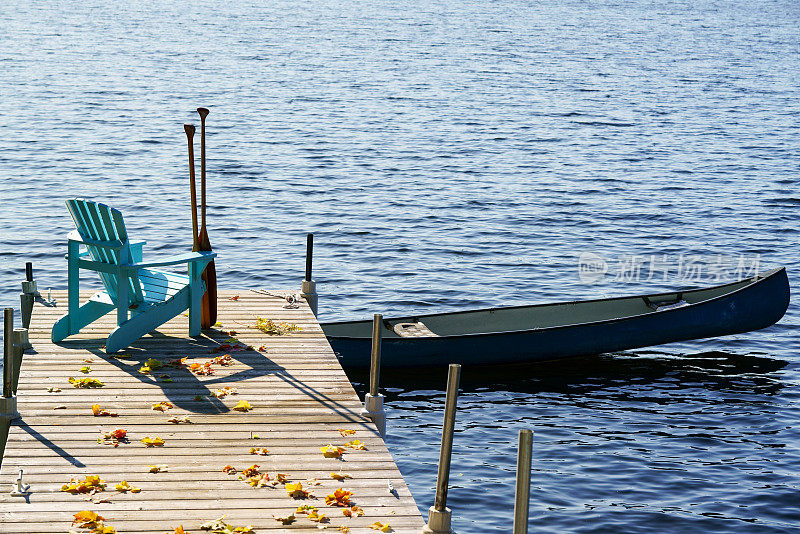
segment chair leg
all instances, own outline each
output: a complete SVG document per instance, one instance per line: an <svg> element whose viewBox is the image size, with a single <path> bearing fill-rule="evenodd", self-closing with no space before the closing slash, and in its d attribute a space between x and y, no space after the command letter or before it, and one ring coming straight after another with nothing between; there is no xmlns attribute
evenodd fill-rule
<svg viewBox="0 0 800 534"><path fill-rule="evenodd" d="M190 283L189 288L189 335L193 337L201 335L201 316L202 298L206 290L205 283L199 278L198 274L199 270L196 264L192 263L190 266Z"/></svg>
<svg viewBox="0 0 800 534"><path fill-rule="evenodd" d="M57 342L61 341L70 335L78 333L80 329L84 327L113 310L116 306L95 300L94 297L71 313L66 314L57 320L52 329L51 337L53 342Z"/></svg>
<svg viewBox="0 0 800 534"><path fill-rule="evenodd" d="M153 306L135 315L116 328L109 336L106 342L106 353L113 353L123 349L169 320L178 315L189 307L189 290L188 285L165 302Z"/></svg>

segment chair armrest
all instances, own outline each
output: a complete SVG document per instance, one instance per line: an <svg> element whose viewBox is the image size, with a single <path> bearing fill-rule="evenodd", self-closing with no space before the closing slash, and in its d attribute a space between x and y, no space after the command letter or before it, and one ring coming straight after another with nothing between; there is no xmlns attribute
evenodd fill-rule
<svg viewBox="0 0 800 534"><path fill-rule="evenodd" d="M217 254L213 252L207 252L193 252L181 254L169 257L159 261L143 262L127 264L124 267L131 270L137 270L141 268L159 267L180 264L184 264L192 262L209 262L216 257Z"/></svg>
<svg viewBox="0 0 800 534"><path fill-rule="evenodd" d="M68 240L70 241L77 242L82 244L108 248L115 250L121 250L125 244L118 240L110 241L96 240L87 238L85 239L81 237L77 230L74 230L68 234Z"/></svg>
<svg viewBox="0 0 800 534"><path fill-rule="evenodd" d="M129 243L131 251L131 259L135 262L143 262L143 247L146 243L146 241L137 241L135 242L131 242Z"/></svg>

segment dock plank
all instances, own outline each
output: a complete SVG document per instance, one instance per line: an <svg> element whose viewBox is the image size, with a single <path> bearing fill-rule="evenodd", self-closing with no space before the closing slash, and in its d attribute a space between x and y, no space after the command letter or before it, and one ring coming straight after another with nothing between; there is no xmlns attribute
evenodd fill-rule
<svg viewBox="0 0 800 534"><path fill-rule="evenodd" d="M118 533L170 533L180 524L189 533L198 534L200 523L226 515L226 523L253 526L254 531L318 532L318 525L301 515L287 527L272 517L290 515L299 505L312 504L331 519L322 525L335 532L341 524L356 532L376 532L368 527L375 521L391 524L394 532L420 532L424 523L411 494L374 425L360 414L361 404L306 303L301 300L297 309L284 309L285 300L244 290L219 292L219 326L196 338L188 338L188 317L179 316L131 346L124 358L110 357L103 352L104 339L114 327L112 314L59 344L50 342L50 327L66 311L66 292L53 291L57 306L36 303L29 336L34 347L24 356L18 394L21 418L12 424L0 472L0 532L34 534L89 531L70 526L73 514L84 509L99 512ZM281 485L254 489L238 474L229 475L221 470L228 464L240 471L254 464L273 478L280 472L312 493L308 499L292 499ZM232 366L213 365L214 375L202 376L183 366L139 371L150 357L166 365L172 359L186 358L185 364L202 363L225 354L231 355ZM106 490L91 496L70 494L60 489L70 478L97 474L107 483ZM325 506L324 497L340 487L355 492L351 501L364 509L364 517L346 518L338 507ZM301 330L280 336L268 336L254 327L257 316L295 325ZM341 445L353 439L362 441L367 450L347 449L340 459L322 457L320 447L330 444ZM20 468L32 489L27 498L8 495ZM103 434L119 427L127 431L127 440L115 447L97 442ZM105 385L99 389L73 388L68 378L95 378ZM142 490L137 494L115 492L114 485L123 480ZM139 441L146 436L163 438L164 446L147 447ZM92 415L93 403L118 415L114 417ZM233 409L239 400L248 400L253 409L243 413ZM174 406L162 412L153 410L152 404L167 400ZM222 398L213 397L214 392L229 386L237 391ZM331 472L345 472L352 478L342 481L332 479ZM178 425L168 421L174 417L188 417L192 423ZM149 465L167 465L165 472L149 473ZM251 447L266 447L267 455L249 454ZM220 351L221 344L232 345L230 331L240 343ZM343 436L339 429L355 430L353 435ZM397 493L389 493L389 480Z"/></svg>

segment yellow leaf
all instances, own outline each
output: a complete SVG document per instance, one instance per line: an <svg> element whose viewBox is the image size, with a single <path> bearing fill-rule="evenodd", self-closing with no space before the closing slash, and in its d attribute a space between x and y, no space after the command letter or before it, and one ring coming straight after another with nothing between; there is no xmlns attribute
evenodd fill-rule
<svg viewBox="0 0 800 534"><path fill-rule="evenodd" d="M124 480L114 486L116 490L124 493L129 491L133 493L140 493L141 489L131 486L128 482Z"/></svg>
<svg viewBox="0 0 800 534"><path fill-rule="evenodd" d="M244 400L240 400L232 409L238 411L242 412L246 412L252 409L252 407L250 403Z"/></svg>
<svg viewBox="0 0 800 534"><path fill-rule="evenodd" d="M388 523L384 524L381 523L377 521L370 525L369 526L371 529L376 530L383 532L390 532L393 530L392 529Z"/></svg>
<svg viewBox="0 0 800 534"><path fill-rule="evenodd" d="M269 453L268 449L267 449L263 447L252 447L249 452L250 454L261 455L266 455Z"/></svg>
<svg viewBox="0 0 800 534"><path fill-rule="evenodd" d="M331 478L339 481L347 479L352 478L352 476L348 474L344 473L331 472L330 475Z"/></svg>
<svg viewBox="0 0 800 534"><path fill-rule="evenodd" d="M88 378L76 379L73 377L69 377L68 382L76 388L97 388L102 387L105 385L98 380L93 378Z"/></svg>
<svg viewBox="0 0 800 534"><path fill-rule="evenodd" d="M340 458L345 450L344 448L338 446L334 446L331 444L320 448L321 451L324 457L329 458Z"/></svg>
<svg viewBox="0 0 800 534"><path fill-rule="evenodd" d="M296 499L302 498L306 498L310 496L309 491L303 490L302 483L298 482L296 483L289 483L285 484L285 488L289 496Z"/></svg>
<svg viewBox="0 0 800 534"><path fill-rule="evenodd" d="M158 446L163 446L165 442L164 441L164 440L159 437L150 438L149 435L148 437L142 438L141 442L147 446L147 447Z"/></svg>
<svg viewBox="0 0 800 534"><path fill-rule="evenodd" d="M72 477L68 483L62 485L61 491L63 491L75 494L80 493L94 493L105 490L106 484L104 480L100 479L99 475L86 475L83 481L73 478Z"/></svg>
<svg viewBox="0 0 800 534"><path fill-rule="evenodd" d="M165 472L167 471L168 467L167 465L149 465L148 468L150 473L154 473Z"/></svg>
<svg viewBox="0 0 800 534"><path fill-rule="evenodd" d="M79 369L79 371L82 373L87 374L91 372L91 370L90 366L84 366Z"/></svg>
<svg viewBox="0 0 800 534"><path fill-rule="evenodd" d="M163 401L156 403L152 404L152 409L156 411L160 411L163 412L174 407L174 406L171 402L167 401Z"/></svg>
<svg viewBox="0 0 800 534"><path fill-rule="evenodd" d="M360 450L366 450L366 448L364 444L359 440L353 440L344 444L345 447L349 447L353 449Z"/></svg>
<svg viewBox="0 0 800 534"><path fill-rule="evenodd" d="M338 430L343 437L344 437L356 434L356 430L350 429L338 429Z"/></svg>

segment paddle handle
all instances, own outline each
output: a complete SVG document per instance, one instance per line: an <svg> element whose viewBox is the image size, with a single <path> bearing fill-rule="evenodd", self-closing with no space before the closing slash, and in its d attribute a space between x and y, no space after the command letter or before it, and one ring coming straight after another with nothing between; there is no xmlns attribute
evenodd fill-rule
<svg viewBox="0 0 800 534"><path fill-rule="evenodd" d="M206 228L206 137L205 120L210 111L206 108L201 107L196 109L201 119L201 227Z"/></svg>
<svg viewBox="0 0 800 534"><path fill-rule="evenodd" d="M184 124L184 129L186 133L188 145L190 180L191 210L192 217L193 243L193 251L199 250L198 229L196 188L194 156L193 145L193 139L195 132L195 126L190 124Z"/></svg>

